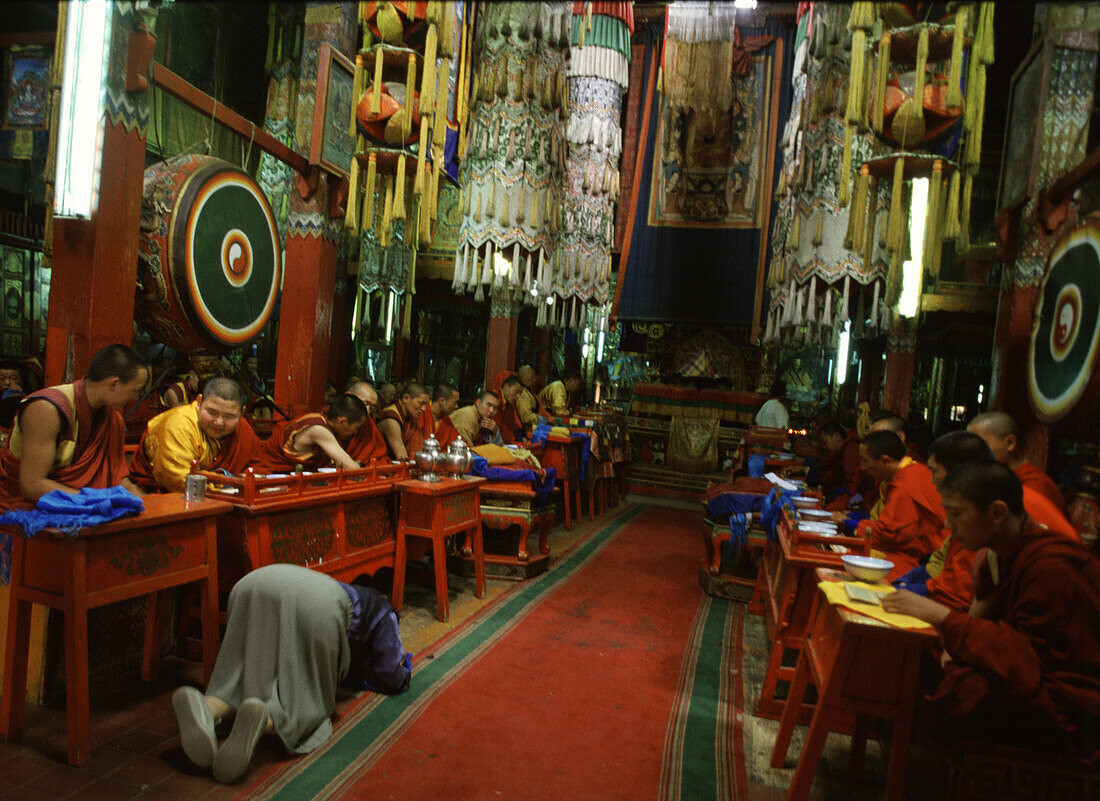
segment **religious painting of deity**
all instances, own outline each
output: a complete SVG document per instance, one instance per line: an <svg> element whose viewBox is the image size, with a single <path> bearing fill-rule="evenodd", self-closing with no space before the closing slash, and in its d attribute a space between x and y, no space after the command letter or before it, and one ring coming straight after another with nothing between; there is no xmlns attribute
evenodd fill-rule
<svg viewBox="0 0 1100 801"><path fill-rule="evenodd" d="M354 74L354 67L349 60L325 42L321 47L319 58L313 134L309 161L346 177L350 177L350 166L355 148L355 139L348 133L352 113Z"/></svg>
<svg viewBox="0 0 1100 801"><path fill-rule="evenodd" d="M0 260L2 260L3 272L8 276L21 278L24 273L25 251L21 249L8 246L0 246Z"/></svg>
<svg viewBox="0 0 1100 801"><path fill-rule="evenodd" d="M3 304L3 321L6 326L18 327L22 325L24 300L23 295L23 285L21 279L5 278L3 284L4 291Z"/></svg>
<svg viewBox="0 0 1100 801"><path fill-rule="evenodd" d="M1041 118L1047 90L1048 50L1044 39L1035 44L1012 78L1010 92L1008 121L1005 128L1005 141L1001 171L1002 181L997 205L998 209L1011 206L1033 193L1032 183L1038 148L1042 147L1043 136L1036 136L1036 124Z"/></svg>
<svg viewBox="0 0 1100 801"><path fill-rule="evenodd" d="M7 128L47 129L49 119L49 90L50 50L40 47L11 48L5 52L4 65L5 85L3 126Z"/></svg>
<svg viewBox="0 0 1100 801"><path fill-rule="evenodd" d="M33 311L33 315L37 322L37 328L41 331L45 331L48 313L51 270L41 265L41 254L36 252L35 257L36 262L35 271L35 296L37 304Z"/></svg>
<svg viewBox="0 0 1100 801"><path fill-rule="evenodd" d="M672 108L665 96L661 95L654 154L648 221L651 226L706 228L760 228L767 211L764 207L766 174L771 136L778 110L774 101L774 56L761 54L752 58L750 68L742 75L733 75L731 79L732 92L729 109L703 114L689 107Z"/></svg>

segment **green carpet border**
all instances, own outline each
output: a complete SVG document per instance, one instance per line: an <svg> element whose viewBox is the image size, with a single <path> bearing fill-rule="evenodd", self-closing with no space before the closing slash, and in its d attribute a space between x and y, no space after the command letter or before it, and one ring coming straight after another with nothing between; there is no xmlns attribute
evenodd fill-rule
<svg viewBox="0 0 1100 801"><path fill-rule="evenodd" d="M291 776L279 776L265 788L263 781L239 797L267 801L297 801L307 798L319 801L339 793L354 776L374 762L419 715L422 710L469 666L524 618L541 599L582 568L605 548L625 526L647 510L649 505L638 505L624 509L614 518L597 527L547 572L527 582L481 621L441 649L434 649L434 658L423 660L414 674L409 692L396 696L381 696L351 713L353 718L318 750L301 758Z"/></svg>

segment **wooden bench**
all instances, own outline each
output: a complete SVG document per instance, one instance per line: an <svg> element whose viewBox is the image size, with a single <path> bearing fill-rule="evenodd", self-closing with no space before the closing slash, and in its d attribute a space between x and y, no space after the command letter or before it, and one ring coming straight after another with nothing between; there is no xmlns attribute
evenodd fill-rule
<svg viewBox="0 0 1100 801"><path fill-rule="evenodd" d="M523 580L542 573L548 568L550 551L548 536L555 519L551 506L539 503L538 495L528 482L488 481L480 487L480 505L482 526L487 535L490 531L504 533L506 542L501 545L497 536L490 541L488 536L485 556L486 572L490 577L514 580ZM460 554L462 572L469 576L471 568L471 555L468 548L463 548ZM537 531L539 536L538 553L532 554L528 549L528 539L533 531Z"/></svg>

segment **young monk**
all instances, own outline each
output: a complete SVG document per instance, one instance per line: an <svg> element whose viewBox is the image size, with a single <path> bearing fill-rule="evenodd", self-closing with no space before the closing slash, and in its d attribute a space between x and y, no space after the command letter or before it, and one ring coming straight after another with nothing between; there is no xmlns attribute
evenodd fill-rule
<svg viewBox="0 0 1100 801"><path fill-rule="evenodd" d="M517 401L523 390L523 385L518 376L510 371L501 371L494 381L494 391L501 402L500 407L496 413L494 419L498 426L501 433L502 441L506 444L512 444L527 439L527 432L519 417Z"/></svg>
<svg viewBox="0 0 1100 801"><path fill-rule="evenodd" d="M581 388L581 377L579 371L571 370L564 375L563 379L549 384L539 393L538 400L552 416L567 416L571 409L570 398Z"/></svg>
<svg viewBox="0 0 1100 801"><path fill-rule="evenodd" d="M537 392L538 382L538 373L529 365L523 365L518 369L517 374L522 384L522 390L516 401L516 410L521 423L528 432L533 431L539 423L541 417L543 423L547 422L549 416L539 400Z"/></svg>
<svg viewBox="0 0 1100 801"><path fill-rule="evenodd" d="M948 473L940 487L952 536L967 550L992 549L1001 568L1001 581L994 586L987 571L979 571L974 592L986 611L982 620L905 590L884 597L883 605L887 610L911 615L938 627L950 659L933 701L964 735L1005 740L1031 748L1044 748L1086 757L1100 756L1100 561L1083 544L1041 528L1024 512L1022 485L1010 469L997 463L972 461Z"/></svg>
<svg viewBox="0 0 1100 801"><path fill-rule="evenodd" d="M147 377L146 361L138 354L125 345L110 345L97 352L92 359L86 376L72 383L48 388L31 393L20 403L10 436L0 453L0 509L31 509L42 495L55 489L75 494L83 487L102 489L120 485L141 493L128 479L124 448L124 422L121 411L138 399Z"/></svg>
<svg viewBox="0 0 1100 801"><path fill-rule="evenodd" d="M207 382L201 395L191 403L168 410L151 419L130 464L130 479L138 486L149 491L181 492L194 460L202 470L223 470L232 474L242 473L256 455L260 442L248 422L242 418L246 397L244 390L235 380L216 376Z"/></svg>
<svg viewBox="0 0 1100 801"><path fill-rule="evenodd" d="M434 386L431 403L424 407L419 420L421 432L425 439L430 436L434 436L439 443L441 448L446 448L460 436L450 419L450 415L457 409L459 400L459 390L452 385L445 382L441 382Z"/></svg>
<svg viewBox="0 0 1100 801"><path fill-rule="evenodd" d="M308 413L278 424L252 464L257 473L282 473L292 471L299 467L307 471L315 471L319 468L332 465L345 469L355 469L361 465L347 453L341 443L347 443L367 421L367 408L359 398L349 394L342 394L336 396L324 414Z"/></svg>
<svg viewBox="0 0 1100 801"><path fill-rule="evenodd" d="M474 403L456 410L451 416L452 423L470 447L489 443L503 445L500 429L495 419L501 403L498 396L490 390L485 390L479 394Z"/></svg>
<svg viewBox="0 0 1100 801"><path fill-rule="evenodd" d="M419 424L420 416L428 402L428 395L424 386L417 381L410 381L403 386L397 399L389 405L383 408L378 417L378 428L386 442L391 458L397 460L408 460L420 449L423 439Z"/></svg>
<svg viewBox="0 0 1100 801"><path fill-rule="evenodd" d="M1044 471L1027 461L1023 448L1023 439L1016 423L1011 416L1003 412L993 411L978 415L967 425L967 430L981 437L988 445L997 461L1012 470L1024 485L1046 497L1064 516L1066 512L1066 504L1062 494L1054 480Z"/></svg>
<svg viewBox="0 0 1100 801"><path fill-rule="evenodd" d="M372 417L378 405L378 395L372 384L368 381L358 380L348 384L347 392L362 401L367 408L368 416L362 425L343 446L350 457L357 462L364 465L390 459L386 443Z"/></svg>
<svg viewBox="0 0 1100 801"><path fill-rule="evenodd" d="M891 580L907 573L938 548L943 540L944 513L928 467L907 457L905 445L893 431L869 432L861 441L860 450L863 468L871 478L885 487L882 506L877 518L863 521L856 527L857 534L870 534L873 548L883 552L896 565L889 576ZM834 519L844 520L846 512L834 512Z"/></svg>

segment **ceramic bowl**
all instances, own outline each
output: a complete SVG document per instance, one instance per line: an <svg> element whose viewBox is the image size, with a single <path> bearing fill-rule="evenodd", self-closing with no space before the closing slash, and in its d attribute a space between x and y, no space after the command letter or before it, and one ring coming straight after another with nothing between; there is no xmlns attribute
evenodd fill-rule
<svg viewBox="0 0 1100 801"><path fill-rule="evenodd" d="M877 582L885 578L894 567L894 563L890 561L861 555L845 554L841 558L845 568L849 574L858 579L869 582Z"/></svg>

